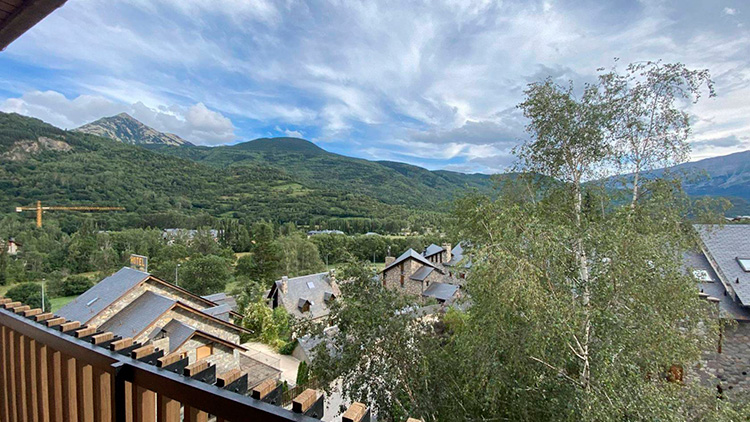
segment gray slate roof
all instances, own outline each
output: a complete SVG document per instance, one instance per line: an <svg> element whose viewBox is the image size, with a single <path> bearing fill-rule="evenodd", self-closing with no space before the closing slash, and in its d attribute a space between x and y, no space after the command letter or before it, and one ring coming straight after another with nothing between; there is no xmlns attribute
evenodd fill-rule
<svg viewBox="0 0 750 422"><path fill-rule="evenodd" d="M424 253L424 257L428 257L438 253L442 252L446 249L433 243L427 247Z"/></svg>
<svg viewBox="0 0 750 422"><path fill-rule="evenodd" d="M150 274L127 267L121 269L114 274L105 278L91 288L63 307L56 314L72 321L78 321L85 324L101 311L108 307L128 291L137 285L142 281L149 277Z"/></svg>
<svg viewBox="0 0 750 422"><path fill-rule="evenodd" d="M460 241L451 251L451 259L443 265L450 266L455 266L459 264L464 258L463 254L464 250ZM462 262L462 266L466 268L471 268L471 261L467 256L467 259Z"/></svg>
<svg viewBox="0 0 750 422"><path fill-rule="evenodd" d="M229 315L232 310L229 304L224 304L213 307L204 309L203 308L202 312L215 317L221 319L225 321L229 321Z"/></svg>
<svg viewBox="0 0 750 422"><path fill-rule="evenodd" d="M283 293L281 290L282 279L275 282L275 287L269 294L277 290L279 304L284 306L289 313L298 318L318 318L327 315L329 311L328 305L325 300L326 292L333 293L336 297L340 296L340 292L337 286L333 286L330 282L328 272L323 272L299 277L289 278L287 282L287 293ZM302 313L298 306L305 300L311 302L310 311Z"/></svg>
<svg viewBox="0 0 750 422"><path fill-rule="evenodd" d="M102 332L110 331L114 334L124 337L135 337L158 319L162 315L174 306L176 301L157 294L150 291L146 291L140 296L117 313L99 327Z"/></svg>
<svg viewBox="0 0 750 422"><path fill-rule="evenodd" d="M750 306L750 272L744 272L736 258L750 258L750 225L737 224L720 226L716 225L698 225L694 226L700 236L708 262L714 264L717 275L734 290L738 298L744 306Z"/></svg>
<svg viewBox="0 0 750 422"><path fill-rule="evenodd" d="M235 297L228 295L224 292L203 296L204 299L211 301L219 305L228 304L232 311L236 311L237 307L237 303Z"/></svg>
<svg viewBox="0 0 750 422"><path fill-rule="evenodd" d="M423 281L434 271L434 267L422 266L410 276L410 279L418 281Z"/></svg>
<svg viewBox="0 0 750 422"><path fill-rule="evenodd" d="M169 353L173 352L193 335L198 330L172 318L161 330L154 330L151 336L153 338L161 331L165 331L169 340Z"/></svg>
<svg viewBox="0 0 750 422"><path fill-rule="evenodd" d="M443 301L451 301L456 292L458 291L459 287L455 285L446 283L432 283L422 294L423 296L428 297L432 297L438 300Z"/></svg>
<svg viewBox="0 0 750 422"><path fill-rule="evenodd" d="M750 310L740 305L731 298L731 296L725 295L726 290L703 253L697 252L688 252L683 255L683 266L689 275L693 276L692 270L704 270L714 282L698 282L698 287L701 292L707 294L720 300L719 305L720 315L725 318L729 318L746 321L750 320Z"/></svg>
<svg viewBox="0 0 750 422"><path fill-rule="evenodd" d="M396 260L386 267L385 267L383 271L386 271L391 268L410 258L414 259L425 265L427 265L431 267L436 268L436 267L433 263L429 261L423 256L410 248L396 259Z"/></svg>

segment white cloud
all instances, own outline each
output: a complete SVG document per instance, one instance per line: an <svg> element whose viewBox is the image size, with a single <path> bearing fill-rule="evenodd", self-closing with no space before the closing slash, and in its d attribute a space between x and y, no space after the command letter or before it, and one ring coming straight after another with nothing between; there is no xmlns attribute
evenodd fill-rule
<svg viewBox="0 0 750 422"><path fill-rule="evenodd" d="M293 130L286 128L282 128L276 125L275 130L276 132L283 133L286 137L304 138L304 134L302 131L298 130Z"/></svg>
<svg viewBox="0 0 750 422"><path fill-rule="evenodd" d="M100 118L126 112L143 123L160 131L174 133L193 143L205 145L215 145L230 142L236 139L232 122L220 113L209 109L202 102L186 107L175 105L168 106L150 107L141 102L130 104L116 102L100 96L82 95L70 100L57 91L32 91L15 98L10 98L0 103L0 110L4 112L13 112L38 118L55 126L66 129L75 128Z"/></svg>
<svg viewBox="0 0 750 422"><path fill-rule="evenodd" d="M724 14L729 15L734 15L738 14L738 10L734 8L726 7L723 10Z"/></svg>

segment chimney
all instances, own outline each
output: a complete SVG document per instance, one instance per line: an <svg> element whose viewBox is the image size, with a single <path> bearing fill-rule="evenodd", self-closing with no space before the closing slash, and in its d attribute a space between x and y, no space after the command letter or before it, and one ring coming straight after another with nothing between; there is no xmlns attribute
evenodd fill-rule
<svg viewBox="0 0 750 422"><path fill-rule="evenodd" d="M284 294L286 294L288 290L288 276L283 276L281 280L281 292Z"/></svg>
<svg viewBox="0 0 750 422"><path fill-rule="evenodd" d="M335 269L331 269L328 273L328 277L329 283L333 289L337 290L339 289L336 278L335 273Z"/></svg>
<svg viewBox="0 0 750 422"><path fill-rule="evenodd" d="M445 248L445 258L444 262L448 262L450 261L452 257L451 248L451 244L449 243L443 243L442 246L444 250Z"/></svg>
<svg viewBox="0 0 750 422"><path fill-rule="evenodd" d="M386 256L385 259L385 265L386 267L395 261L395 257L391 256Z"/></svg>

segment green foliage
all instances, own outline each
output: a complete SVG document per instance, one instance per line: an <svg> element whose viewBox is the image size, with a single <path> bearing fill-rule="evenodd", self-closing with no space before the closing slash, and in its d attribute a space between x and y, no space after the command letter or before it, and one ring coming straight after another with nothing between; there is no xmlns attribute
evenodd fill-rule
<svg viewBox="0 0 750 422"><path fill-rule="evenodd" d="M21 283L11 288L6 292L5 296L15 301L18 301L33 308L42 308L42 286L37 283ZM50 304L49 297L45 295L44 300L44 310L50 310Z"/></svg>
<svg viewBox="0 0 750 422"><path fill-rule="evenodd" d="M290 334L290 318L286 310L281 307L272 310L268 305L263 297L253 302L242 301L240 312L244 317L242 323L242 325L253 333L252 338L274 347L279 348L288 342Z"/></svg>
<svg viewBox="0 0 750 422"><path fill-rule="evenodd" d="M276 239L276 243L280 252L280 270L283 274L291 277L320 272L326 269L324 262L321 260L319 251L317 245L298 233Z"/></svg>
<svg viewBox="0 0 750 422"><path fill-rule="evenodd" d="M230 266L229 262L224 258L213 255L194 257L181 266L178 284L193 293L199 295L205 295L222 292L231 277Z"/></svg>
<svg viewBox="0 0 750 422"><path fill-rule="evenodd" d="M53 280L48 283L50 296L76 296L81 294L94 285L88 277L75 275L77 276L69 276L63 279Z"/></svg>
<svg viewBox="0 0 750 422"><path fill-rule="evenodd" d="M304 360L299 363L296 381L296 385L306 385L309 380L309 369L307 364Z"/></svg>
<svg viewBox="0 0 750 422"><path fill-rule="evenodd" d="M293 340L293 341L286 342L284 345L279 348L279 353L283 355L291 355L296 347L297 345L297 340Z"/></svg>

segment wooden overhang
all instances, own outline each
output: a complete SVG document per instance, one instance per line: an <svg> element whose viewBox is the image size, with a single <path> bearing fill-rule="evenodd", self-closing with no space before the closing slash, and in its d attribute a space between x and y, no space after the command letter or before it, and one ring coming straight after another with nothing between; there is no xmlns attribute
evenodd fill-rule
<svg viewBox="0 0 750 422"><path fill-rule="evenodd" d="M7 46L43 19L66 2L66 0L0 0L0 51L4 50Z"/></svg>

